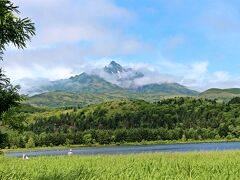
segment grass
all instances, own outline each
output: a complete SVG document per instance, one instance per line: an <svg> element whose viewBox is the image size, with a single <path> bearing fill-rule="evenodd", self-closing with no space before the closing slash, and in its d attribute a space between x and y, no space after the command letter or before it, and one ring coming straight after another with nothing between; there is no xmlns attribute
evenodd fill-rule
<svg viewBox="0 0 240 180"><path fill-rule="evenodd" d="M5 180L9 179L13 180L16 179L27 180L25 179L34 180L45 180L49 179L53 180L55 179L62 180L85 179L185 179L240 179L240 151L223 151L221 152L205 152L171 153L157 153L149 154L127 155L78 156L46 157L41 157L31 158L28 160L23 160L19 158L0 157L0 179Z"/></svg>

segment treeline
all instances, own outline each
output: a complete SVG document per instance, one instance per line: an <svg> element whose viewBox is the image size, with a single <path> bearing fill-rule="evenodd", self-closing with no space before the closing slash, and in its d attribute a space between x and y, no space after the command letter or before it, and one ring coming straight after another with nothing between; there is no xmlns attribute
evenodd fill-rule
<svg viewBox="0 0 240 180"><path fill-rule="evenodd" d="M22 148L26 147L47 146L72 145L70 144L84 144L89 145L98 143L99 144L120 144L126 142L140 142L144 141L169 140L179 140L186 141L189 139L193 140L216 139L220 139L219 133L215 130L201 128L203 129L193 129L183 130L179 128L173 129L168 130L163 128L154 129L144 128L139 128L137 129L127 129L105 130L90 130L82 132L70 133L61 133L57 132L53 133L46 133L36 134L28 132L22 134L18 134L14 133L9 135L8 140L9 144L6 145L13 148L21 147ZM228 135L226 139L231 139L236 136Z"/></svg>
<svg viewBox="0 0 240 180"><path fill-rule="evenodd" d="M98 143L103 144L127 142L136 142L158 140L181 140L192 139L197 140L227 138L231 139L240 137L240 102L239 98L235 98L228 103L217 102L214 100L208 100L178 97L178 98L167 99L156 103L149 103L141 100L108 102L97 105L92 105L82 109L74 109L70 112L47 117L36 117L33 123L28 126L25 133L21 134L13 134L8 136L8 146L20 147L27 146L45 146L71 144L91 144Z"/></svg>

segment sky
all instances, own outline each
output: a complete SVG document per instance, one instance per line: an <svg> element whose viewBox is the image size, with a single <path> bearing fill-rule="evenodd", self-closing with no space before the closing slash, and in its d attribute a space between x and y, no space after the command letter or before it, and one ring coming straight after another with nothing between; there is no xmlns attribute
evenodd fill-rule
<svg viewBox="0 0 240 180"><path fill-rule="evenodd" d="M66 78L84 72L88 72L93 69L103 67L113 60L125 66L146 71L146 83L153 83L159 78L163 82L177 82L195 90L202 91L214 87L223 88L240 87L240 0L140 0L33 0L12 0L13 4L19 5L20 17L30 17L35 24L36 28L36 36L27 44L27 48L23 50L18 50L11 44L4 53L4 61L0 62L1 66L14 83L18 83L23 86L29 83L38 83Z"/></svg>

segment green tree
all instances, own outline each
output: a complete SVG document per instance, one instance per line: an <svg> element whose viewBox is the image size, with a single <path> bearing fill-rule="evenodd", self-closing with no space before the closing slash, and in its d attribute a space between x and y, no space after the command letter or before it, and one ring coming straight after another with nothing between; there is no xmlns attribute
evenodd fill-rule
<svg viewBox="0 0 240 180"><path fill-rule="evenodd" d="M33 138L31 137L30 137L27 142L26 144L26 148L34 148L35 147L35 143Z"/></svg>
<svg viewBox="0 0 240 180"><path fill-rule="evenodd" d="M10 82L10 80L3 74L1 68L0 71L0 124L1 126L6 125L10 127L15 127L19 125L19 122L16 121L16 123L12 121L14 119L12 118L8 118L10 113L8 113L10 109L19 105L19 103L22 99L22 98L18 93L18 89L19 87L11 85ZM6 145L7 135L2 133L0 129L0 147L2 147Z"/></svg>
<svg viewBox="0 0 240 180"><path fill-rule="evenodd" d="M83 140L85 144L91 144L93 139L92 140L92 135L88 133L83 136Z"/></svg>
<svg viewBox="0 0 240 180"><path fill-rule="evenodd" d="M2 60L2 54L6 47L6 45L9 45L9 43L13 43L17 48L25 48L26 46L26 41L30 40L33 35L35 35L35 30L34 23L28 18L20 18L14 15L14 13L20 14L19 13L18 6L16 6L8 0L0 0L0 51L0 57Z"/></svg>
<svg viewBox="0 0 240 180"><path fill-rule="evenodd" d="M20 13L18 10L18 6L16 6L8 0L0 0L0 59L2 60L3 51L5 50L7 45L11 43L18 48L26 48L26 42L30 40L33 35L35 35L35 30L34 23L28 18L20 18L14 15ZM3 113L7 112L11 108L17 106L22 99L18 92L19 86L13 86L10 81L3 73L0 67L0 123L1 125ZM3 144L6 139L6 135L5 135L0 132L0 144Z"/></svg>
<svg viewBox="0 0 240 180"><path fill-rule="evenodd" d="M3 74L1 68L0 70L0 105L0 119L2 115L2 114L7 111L11 108L19 105L19 103L22 99L22 98L18 93L19 86L14 86L11 84L9 79Z"/></svg>

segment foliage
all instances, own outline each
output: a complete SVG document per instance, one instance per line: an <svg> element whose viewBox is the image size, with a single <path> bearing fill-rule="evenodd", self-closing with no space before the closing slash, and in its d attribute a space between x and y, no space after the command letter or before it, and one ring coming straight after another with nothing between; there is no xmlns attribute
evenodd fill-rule
<svg viewBox="0 0 240 180"><path fill-rule="evenodd" d="M92 142L92 135L88 133L89 134L85 134L82 139L83 139L83 143L86 144L91 144Z"/></svg>
<svg viewBox="0 0 240 180"><path fill-rule="evenodd" d="M240 104L240 97L236 97L232 99L227 103L230 104Z"/></svg>
<svg viewBox="0 0 240 180"><path fill-rule="evenodd" d="M240 106L236 104L223 103L212 100L208 100L178 97L179 98L166 99L155 103L151 103L141 100L128 100L108 102L90 106L83 108L78 108L45 112L38 112L30 116L32 117L31 123L27 127L27 132L31 132L29 136L33 138L36 146L49 146L51 143L56 146L63 145L71 140L71 144L90 144L94 143L105 144L131 142L177 140L185 141L192 140L217 139L232 139L240 137ZM14 146L12 142L20 142L10 138L8 147ZM24 139L24 134L17 137ZM19 146L18 143L14 145Z"/></svg>
<svg viewBox="0 0 240 180"><path fill-rule="evenodd" d="M18 8L18 6L14 6L9 0L1 0L0 3L0 35L1 33L0 40L0 57L2 60L2 55L4 50L5 50L6 45L9 45L9 43L13 43L17 48L25 48L26 46L26 41L30 40L31 36L35 35L35 30L34 23L28 18L24 18L22 19L15 16L14 13L19 13Z"/></svg>
<svg viewBox="0 0 240 180"><path fill-rule="evenodd" d="M13 179L11 180L20 179L27 179L31 180L40 179L56 179L60 180L73 179L130 179L135 180L144 179L177 179L181 180L190 179L240 179L240 151L224 151L222 152L209 152L175 153L162 153L130 155L118 155L110 156L112 155L98 156L80 156L48 157L32 157L26 162L19 158L0 157L0 177L2 180Z"/></svg>
<svg viewBox="0 0 240 180"><path fill-rule="evenodd" d="M19 86L14 86L11 84L9 79L3 74L1 68L0 71L0 106L0 121L3 113L7 111L11 108L19 105L19 103L22 99L22 98L18 93Z"/></svg>
<svg viewBox="0 0 240 180"><path fill-rule="evenodd" d="M31 136L28 140L28 142L26 144L26 148L34 148L35 147L35 143L33 138Z"/></svg>
<svg viewBox="0 0 240 180"><path fill-rule="evenodd" d="M3 148L4 148L8 145L7 142L8 142L7 139L7 134L6 133L2 133L0 130L0 149Z"/></svg>
<svg viewBox="0 0 240 180"><path fill-rule="evenodd" d="M166 93L140 93L129 91L124 90L122 91L114 91L99 93L84 93L64 92L60 91L54 92L48 92L32 96L33 97L28 97L26 101L23 103L38 107L53 108L62 108L77 107L79 108L87 106L92 104L96 104L104 102L114 101L121 100L130 100L134 99L139 100L144 100L150 102L156 102L162 99L163 99L182 96L180 97L186 97L186 95L174 94L171 95Z"/></svg>
<svg viewBox="0 0 240 180"><path fill-rule="evenodd" d="M141 86L138 89L137 87L137 91L145 93L162 92L167 94L171 94L175 95L179 94L185 95L183 94L190 96L197 96L199 93L197 91L191 90L177 83L164 83L160 84L149 84Z"/></svg>
<svg viewBox="0 0 240 180"><path fill-rule="evenodd" d="M7 45L11 43L18 48L26 48L26 41L30 40L31 36L35 35L35 30L34 23L28 18L24 18L22 19L15 16L14 13L20 13L17 6L15 6L8 0L0 0L0 32L1 36L0 37L0 59L2 60L3 51L5 50ZM19 117L15 118L15 116L11 116L13 107L17 107L22 99L22 97L18 94L19 86L13 86L3 73L1 68L0 70L0 125L4 125L8 124L9 127L13 127L15 128L20 126L19 120L22 120ZM0 128L0 145L3 146L6 142L6 134L2 134Z"/></svg>

